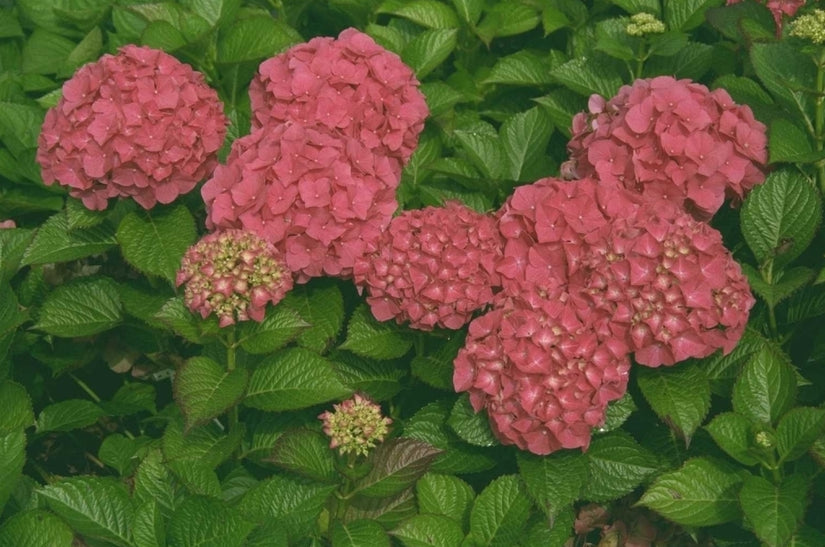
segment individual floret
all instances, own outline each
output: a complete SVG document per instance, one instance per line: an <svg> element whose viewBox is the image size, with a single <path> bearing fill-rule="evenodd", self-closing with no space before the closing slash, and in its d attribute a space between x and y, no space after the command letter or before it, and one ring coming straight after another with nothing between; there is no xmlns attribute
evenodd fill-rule
<svg viewBox="0 0 825 547"><path fill-rule="evenodd" d="M573 134L568 146L571 160L563 170L573 177L597 177L603 183L617 185L638 193L649 200L664 199L683 207L700 220L707 220L720 208L726 197L739 203L750 189L764 180L764 167L767 160L765 125L755 119L749 106L737 106L724 89L711 90L698 83L662 76L657 78L636 80L632 86L623 86L615 97L607 101L597 95L591 96L588 113L578 113L573 120Z"/></svg>
<svg viewBox="0 0 825 547"><path fill-rule="evenodd" d="M69 188L70 196L81 199L87 209L106 209L108 198L129 197L148 210L160 202L166 204L193 189L197 183L209 175L217 162L216 153L224 141L227 121L216 92L206 84L202 75L165 52L150 48L127 45L116 55L105 55L95 62L83 66L64 85L59 103L47 112L38 141L37 160L41 166L45 184L58 183Z"/></svg>
<svg viewBox="0 0 825 547"><path fill-rule="evenodd" d="M255 232L276 246L283 254L289 268L300 283L322 275L349 277L356 259L373 250L381 233L389 223L397 207L395 192L397 181L387 159L373 154L367 147L356 139L336 134L323 125L306 125L292 122L260 129L234 141L226 165L219 166L201 189L207 212L207 227L211 229L241 228Z"/></svg>
<svg viewBox="0 0 825 547"><path fill-rule="evenodd" d="M304 124L322 124L362 143L371 153L389 158L397 178L415 148L428 111L424 96L418 89L419 83L412 71L397 55L377 45L371 37L353 28L341 32L338 38L318 37L263 62L251 83L249 90L253 114L252 129L292 121Z"/></svg>
<svg viewBox="0 0 825 547"><path fill-rule="evenodd" d="M409 210L394 218L379 240L377 250L357 260L354 269L354 280L356 284L367 289L367 300L375 317L382 322L393 318L399 323L409 322L411 327L428 331L437 326L456 330L469 321L473 313L490 303L499 284L499 276L495 270L501 255L501 240L493 217L479 213L457 202L449 202L443 207L429 207L418 210Z"/></svg>
<svg viewBox="0 0 825 547"><path fill-rule="evenodd" d="M601 338L592 324L590 310L576 306L563 289L559 288L549 295L540 309L514 299L471 322L465 344L454 361L454 386L457 392L468 391L471 404L476 411L486 408L494 434L505 444L512 444L536 454L544 455L563 448L588 448L592 429L604 423L607 404L625 394L630 366L627 347L621 338Z"/></svg>
<svg viewBox="0 0 825 547"><path fill-rule="evenodd" d="M237 321L252 319L259 322L264 318L266 305L279 303L292 287L293 282L280 254L273 245L251 232L240 230L227 230L206 235L186 252L176 278L176 286L184 285L184 300L189 309L205 318L213 313L217 316L221 327L232 325Z"/></svg>
<svg viewBox="0 0 825 547"><path fill-rule="evenodd" d="M393 422L390 418L382 416L381 407L367 398L356 393L351 399L333 405L334 412L326 411L317 417L323 422L323 432L330 437L330 448L337 449L341 455L351 453L358 456L366 456L376 444L383 441L389 430L389 426Z"/></svg>

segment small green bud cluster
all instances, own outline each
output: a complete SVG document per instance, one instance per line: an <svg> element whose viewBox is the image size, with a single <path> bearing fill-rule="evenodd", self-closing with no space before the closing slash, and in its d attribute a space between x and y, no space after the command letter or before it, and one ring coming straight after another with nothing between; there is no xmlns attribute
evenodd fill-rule
<svg viewBox="0 0 825 547"><path fill-rule="evenodd" d="M825 11L819 9L815 9L809 13L801 16L791 22L791 26L790 35L808 40L815 44L821 44L825 43Z"/></svg>
<svg viewBox="0 0 825 547"><path fill-rule="evenodd" d="M356 393L353 398L334 405L334 412L327 411L318 416L323 421L323 430L330 438L330 448L337 448L340 454L352 453L365 456L379 442L383 441L388 431L388 426L392 423L392 419L382 416L380 405Z"/></svg>
<svg viewBox="0 0 825 547"><path fill-rule="evenodd" d="M648 13L638 13L631 16L630 21L626 27L627 34L631 36L643 36L649 34L660 34L665 32L666 28L664 23L653 15Z"/></svg>

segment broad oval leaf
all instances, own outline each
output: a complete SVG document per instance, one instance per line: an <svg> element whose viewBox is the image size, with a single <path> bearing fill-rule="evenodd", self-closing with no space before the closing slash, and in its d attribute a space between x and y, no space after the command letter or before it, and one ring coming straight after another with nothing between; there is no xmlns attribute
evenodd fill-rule
<svg viewBox="0 0 825 547"><path fill-rule="evenodd" d="M427 443L411 438L394 438L377 446L372 453L370 458L372 466L369 472L357 481L351 492L362 496L374 498L386 498L394 495L414 485L417 480L427 471L432 461L442 451Z"/></svg>
<svg viewBox="0 0 825 547"><path fill-rule="evenodd" d="M812 445L816 439L825 435L825 408L797 407L788 411L781 419L776 429L777 448L780 458L780 462L791 461L803 455Z"/></svg>
<svg viewBox="0 0 825 547"><path fill-rule="evenodd" d="M48 295L41 308L38 321L34 327L49 334L64 337L76 337L92 335L110 329L118 324L122 318L122 306L116 285L110 278L79 278L59 287Z"/></svg>
<svg viewBox="0 0 825 547"><path fill-rule="evenodd" d="M709 526L733 521L740 517L738 494L743 479L740 474L731 467L709 458L695 458L688 461L678 470L660 475L642 496L639 503L657 512L669 520L685 526Z"/></svg>
<svg viewBox="0 0 825 547"><path fill-rule="evenodd" d="M285 23L278 19L266 16L252 16L237 20L225 30L217 44L217 63L232 64L250 61L254 61L273 56L294 44L301 41L300 35Z"/></svg>
<svg viewBox="0 0 825 547"><path fill-rule="evenodd" d="M270 308L262 322L250 321L243 322L238 328L238 337L241 348L248 353L257 354L271 353L279 349L297 337L309 324L301 318L297 311L286 306L281 305Z"/></svg>
<svg viewBox="0 0 825 547"><path fill-rule="evenodd" d="M72 547L74 539L74 534L71 528L59 517L47 511L40 509L34 509L16 514L0 525L0 547Z"/></svg>
<svg viewBox="0 0 825 547"><path fill-rule="evenodd" d="M446 516L464 525L468 524L470 511L475 495L473 488L461 479L455 476L429 472L422 476L416 483L416 498L421 512Z"/></svg>
<svg viewBox="0 0 825 547"><path fill-rule="evenodd" d="M422 79L447 59L457 45L457 29L431 29L423 32L410 41L404 48L401 57L414 71L418 79Z"/></svg>
<svg viewBox="0 0 825 547"><path fill-rule="evenodd" d="M344 399L350 394L350 390L343 385L336 374L332 363L318 354L303 348L291 348L265 359L252 372L244 401L245 405L263 410L276 411L299 409L325 402Z"/></svg>
<svg viewBox="0 0 825 547"><path fill-rule="evenodd" d="M503 475L491 482L477 497L472 508L470 518L470 536L477 542L483 545L504 547L514 545L522 533L530 514L531 504L529 498L526 494L521 480L515 475Z"/></svg>
<svg viewBox="0 0 825 547"><path fill-rule="evenodd" d="M14 489L22 473L26 458L25 450L26 446L26 434L21 430L5 433L0 432L0 511L1 511L13 489Z"/></svg>
<svg viewBox="0 0 825 547"><path fill-rule="evenodd" d="M365 357L382 360L394 359L403 356L412 346L412 342L409 336L405 336L393 322L380 322L375 319L366 304L360 304L353 313L348 323L346 340L339 347Z"/></svg>
<svg viewBox="0 0 825 547"><path fill-rule="evenodd" d="M271 456L263 461L274 464L314 480L333 484L339 477L338 473L335 468L335 461L333 449L329 445L329 438L319 432L306 429L298 429L296 430L288 431L279 437L272 450Z"/></svg>
<svg viewBox="0 0 825 547"><path fill-rule="evenodd" d="M8 380L0 382L0 433L22 430L34 424L34 417L31 400L27 391L23 386L15 382Z"/></svg>
<svg viewBox="0 0 825 547"><path fill-rule="evenodd" d="M570 451L561 451L545 456L538 456L522 452L517 454L517 459L520 475L527 488L527 492L536 504L549 517L554 517L565 508L580 498L582 490L588 479L588 460L586 454Z"/></svg>
<svg viewBox="0 0 825 547"><path fill-rule="evenodd" d="M163 277L173 284L185 252L194 241L197 235L194 218L185 206L179 205L169 209L154 211L131 212L121 220L116 235L121 247L124 259L142 273Z"/></svg>
<svg viewBox="0 0 825 547"><path fill-rule="evenodd" d="M794 403L797 388L794 370L787 357L777 348L765 346L753 355L745 364L734 386L732 400L734 411L751 419L754 423L767 425L775 423Z"/></svg>
<svg viewBox="0 0 825 547"><path fill-rule="evenodd" d="M177 507L168 524L168 543L177 547L239 547L244 544L244 540L254 527L252 523L245 521L237 511L217 499L200 496L191 496L184 499L181 504Z"/></svg>
<svg viewBox="0 0 825 547"><path fill-rule="evenodd" d="M378 522L371 520L357 520L345 523L337 520L334 520L330 528L330 536L332 547L390 547L390 539L384 529Z"/></svg>
<svg viewBox="0 0 825 547"><path fill-rule="evenodd" d="M459 26L458 18L452 8L443 3L436 0L416 0L401 2L392 0L383 3L378 9L376 13L386 13L405 18L419 25L433 29L445 29L454 28Z"/></svg>
<svg viewBox="0 0 825 547"><path fill-rule="evenodd" d="M491 429L487 416L486 410L476 413L469 402L469 398L467 394L462 394L456 401L448 418L447 423L460 438L472 445L487 447L500 444Z"/></svg>
<svg viewBox="0 0 825 547"><path fill-rule="evenodd" d="M22 261L23 265L43 264L55 262L65 262L101 253L118 244L111 226L107 224L102 224L91 228L70 230L66 213L62 211L52 216L40 226L25 253Z"/></svg>
<svg viewBox="0 0 825 547"><path fill-rule="evenodd" d="M588 459L589 481L584 485L583 498L598 501L615 499L630 492L659 470L660 465L656 455L640 445L628 434L620 430L617 430L594 438L586 454Z"/></svg>
<svg viewBox="0 0 825 547"><path fill-rule="evenodd" d="M705 427L719 447L738 462L748 466L755 465L759 462L751 453L753 432L750 420L746 417L734 412L727 412L716 415L710 423Z"/></svg>
<svg viewBox="0 0 825 547"><path fill-rule="evenodd" d="M396 538L406 547L460 547L465 535L459 522L443 515L425 514L418 514L401 522L397 527L390 531L391 535Z"/></svg>
<svg viewBox="0 0 825 547"><path fill-rule="evenodd" d="M248 374L245 368L238 367L230 371L225 367L206 357L193 357L177 370L174 380L174 396L181 408L187 429L206 422L222 413L237 403L243 396L248 380Z"/></svg>
<svg viewBox="0 0 825 547"><path fill-rule="evenodd" d="M46 406L38 416L36 425L38 434L49 431L69 431L86 427L95 423L100 418L105 415L105 411L99 406L91 401L79 399L68 399Z"/></svg>
<svg viewBox="0 0 825 547"><path fill-rule="evenodd" d="M297 341L302 346L320 353L324 352L340 331L343 325L345 316L343 296L340 290L336 285L328 285L308 287L306 285L293 288L279 305L294 309L309 326L299 334Z"/></svg>
<svg viewBox="0 0 825 547"><path fill-rule="evenodd" d="M752 524L757 537L771 547L779 547L786 546L803 518L809 486L808 482L803 476L794 474L786 477L780 484L775 486L762 477L750 475L745 478L739 495L743 513Z"/></svg>
<svg viewBox="0 0 825 547"><path fill-rule="evenodd" d="M710 383L702 369L698 365L687 364L667 370L653 369L642 366L637 377L639 387L656 414L689 445L694 432L701 424L710 409L711 397Z"/></svg>
<svg viewBox="0 0 825 547"><path fill-rule="evenodd" d="M534 107L526 111L510 117L501 125L501 142L508 161L509 171L509 178L515 181L522 182L535 180L548 173L549 168L546 150L553 131L553 126L549 116L539 107Z"/></svg>

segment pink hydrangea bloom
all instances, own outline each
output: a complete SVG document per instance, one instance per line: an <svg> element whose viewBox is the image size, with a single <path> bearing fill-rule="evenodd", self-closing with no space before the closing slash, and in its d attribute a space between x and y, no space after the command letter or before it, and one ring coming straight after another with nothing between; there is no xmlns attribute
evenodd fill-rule
<svg viewBox="0 0 825 547"><path fill-rule="evenodd" d="M412 72L397 55L376 44L371 37L353 28L341 32L338 38L318 37L263 62L250 85L249 91L253 113L252 122L253 129L290 120L305 124L318 123L359 141L372 153L389 158L397 176L415 148L428 111L423 94L418 89L419 83Z"/></svg>
<svg viewBox="0 0 825 547"><path fill-rule="evenodd" d="M457 202L449 202L443 207L429 207L419 210L409 210L394 218L380 239L376 251L357 259L353 271L354 282L368 291L367 300L377 320L385 321L393 318L399 323L409 322L414 329L430 330L436 326L457 330L469 321L473 313L492 301L495 287L499 286L499 275L494 271L501 255L501 240L493 217L479 213Z"/></svg>
<svg viewBox="0 0 825 547"><path fill-rule="evenodd" d="M206 235L186 251L176 278L176 286L184 285L184 301L191 310L205 318L212 313L216 314L222 327L250 319L260 322L264 319L266 304L277 304L293 286L293 282L280 254L273 245L251 232L240 230L227 230Z"/></svg>
<svg viewBox="0 0 825 547"><path fill-rule="evenodd" d="M588 307L602 311L610 317L609 330L618 336L623 332L637 362L649 366L672 365L686 359L706 357L719 349L729 353L742 336L754 299L741 269L724 246L720 233L704 222L699 222L670 202L647 203L634 215L614 218L610 231L602 240L591 245L586 263L570 281L571 293Z"/></svg>
<svg viewBox="0 0 825 547"><path fill-rule="evenodd" d="M793 17L800 8L805 5L806 0L768 0L765 4L772 14L775 22L776 32L776 37L780 39L782 35L783 19L783 15ZM727 0L726 6L739 3L743 0Z"/></svg>
<svg viewBox="0 0 825 547"><path fill-rule="evenodd" d="M373 250L381 233L389 223L397 207L395 192L398 181L387 158L375 155L360 141L331 131L326 126L290 122L262 128L234 141L226 165L219 166L201 189L207 212L207 227L211 229L242 228L255 232L276 246L284 255L287 264L299 283L323 275L348 277L357 258Z"/></svg>
<svg viewBox="0 0 825 547"><path fill-rule="evenodd" d="M58 104L47 112L38 141L37 160L41 166L45 184L58 183L68 187L70 195L80 199L90 209L105 209L110 197L131 197L147 210L157 203L170 203L178 196L192 190L199 181L207 177L217 163L216 154L225 137L227 121L216 92L205 83L202 75L165 52L146 47L127 45L116 55L105 55L95 62L83 66L64 84L62 96Z"/></svg>
<svg viewBox="0 0 825 547"><path fill-rule="evenodd" d="M710 91L703 85L666 76L637 80L630 86L623 86L615 97L607 101L598 96L591 97L588 113L578 113L573 120L573 135L568 145L571 159L563 171L575 177L597 177L604 183L621 186L641 194L647 199L665 199L683 207L700 220L707 220L720 208L726 197L740 202L750 189L764 180L763 168L767 160L765 125L755 119L750 107L736 105L724 89Z"/></svg>
<svg viewBox="0 0 825 547"><path fill-rule="evenodd" d="M13 219L10 219L6 220L0 221L0 229L11 229L16 228L16 223Z"/></svg>
<svg viewBox="0 0 825 547"><path fill-rule="evenodd" d="M620 338L602 339L592 326L590 309L580 307L560 288L545 298L540 308L514 298L471 322L465 344L454 361L454 386L457 392L468 391L473 408L477 411L486 408L493 431L504 444L512 444L536 454L547 454L563 448L588 448L592 429L604 423L607 404L625 394L630 366L627 347Z"/></svg>

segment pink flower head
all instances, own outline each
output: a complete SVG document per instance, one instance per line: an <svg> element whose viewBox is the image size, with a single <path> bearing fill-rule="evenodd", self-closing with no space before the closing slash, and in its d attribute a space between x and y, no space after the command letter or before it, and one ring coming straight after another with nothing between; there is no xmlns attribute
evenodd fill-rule
<svg viewBox="0 0 825 547"><path fill-rule="evenodd" d="M252 129L290 121L312 125L317 123L362 143L371 153L389 158L397 178L415 148L428 111L424 97L418 88L419 83L410 68L396 55L376 44L371 37L353 28L341 32L338 38L318 37L263 62L251 83L249 90L253 114Z"/></svg>
<svg viewBox="0 0 825 547"><path fill-rule="evenodd" d="M751 188L764 180L764 166L767 161L765 126L754 118L750 107L736 105L725 90L712 91L698 83L662 76L651 79L636 80L631 86L623 86L615 97L606 102L592 101L590 113L579 113L573 119L573 137L568 145L571 159L565 166L566 176L597 177L603 182L626 188L648 199L664 199L685 208L700 220L707 220L720 208L726 197L739 203Z"/></svg>
<svg viewBox="0 0 825 547"><path fill-rule="evenodd" d="M6 219L8 220L4 220L0 221L0 229L12 229L17 227L16 222L12 219Z"/></svg>
<svg viewBox="0 0 825 547"><path fill-rule="evenodd" d="M108 198L131 197L147 210L159 203L170 203L180 195L191 191L198 182L210 174L217 162L216 153L223 143L228 122L216 92L206 84L202 75L165 52L146 47L127 45L116 55L105 55L96 62L83 66L64 84L62 96L58 104L47 112L38 141L37 160L41 166L45 184L57 183L69 187L70 196L81 199L87 209L106 209Z"/></svg>
<svg viewBox="0 0 825 547"><path fill-rule="evenodd" d="M412 327L429 331L435 326L457 330L469 321L473 313L493 301L495 287L499 286L499 276L495 270L501 254L501 240L493 217L476 212L457 202L448 202L445 206L406 211L392 220L389 227L382 235L374 252L357 259L353 271L355 284L367 288L367 300L375 317L382 321L395 318L398 323L409 322Z"/></svg>
<svg viewBox="0 0 825 547"><path fill-rule="evenodd" d="M768 0L765 4L772 14L775 22L776 34L776 38L781 38L782 34L783 20L783 15L789 17L793 17L800 8L805 5L806 0ZM741 2L743 0L727 0L727 6Z"/></svg>
<svg viewBox="0 0 825 547"><path fill-rule="evenodd" d="M703 358L721 348L726 354L731 351L743 334L754 299L741 269L724 246L719 232L666 202L646 204L636 215L615 219L610 232L602 243L594 246L582 275L571 281L571 293L584 300L589 308L606 311L611 318L609 329L617 335L624 333L637 362L647 366L671 365L689 358Z"/></svg>
<svg viewBox="0 0 825 547"><path fill-rule="evenodd" d="M251 232L242 230L228 230L207 235L186 251L176 278L176 286L184 285L184 301L191 310L205 318L212 313L216 314L222 327L250 319L260 322L264 318L266 304L277 304L292 287L293 282L280 254L273 245Z"/></svg>
<svg viewBox="0 0 825 547"><path fill-rule="evenodd" d="M340 454L354 453L365 457L376 444L383 441L389 430L389 426L393 422L390 418L382 416L381 407L367 398L356 393L351 399L333 405L334 412L326 411L317 417L323 422L323 432L330 437L330 448L337 448Z"/></svg>
<svg viewBox="0 0 825 547"><path fill-rule="evenodd" d="M207 228L241 228L255 232L278 248L284 255L287 265L300 283L322 275L348 277L357 258L374 250L378 238L396 210L395 189L398 182L386 158L375 155L357 139L339 135L322 124L287 123L262 128L234 141L226 165L218 167L201 189L207 212Z"/></svg>
<svg viewBox="0 0 825 547"><path fill-rule="evenodd" d="M625 394L630 366L627 346L618 338L602 338L595 329L588 308L578 308L563 290L557 289L547 299L556 303L553 309L536 308L525 302L514 299L471 322L465 344L454 361L454 386L457 392L468 391L473 408L477 411L486 408L493 431L504 444L512 444L536 454L544 455L563 448L588 448L592 429L604 423L607 404Z"/></svg>

